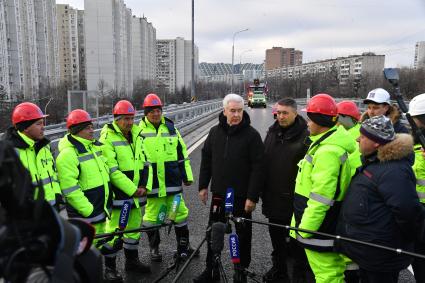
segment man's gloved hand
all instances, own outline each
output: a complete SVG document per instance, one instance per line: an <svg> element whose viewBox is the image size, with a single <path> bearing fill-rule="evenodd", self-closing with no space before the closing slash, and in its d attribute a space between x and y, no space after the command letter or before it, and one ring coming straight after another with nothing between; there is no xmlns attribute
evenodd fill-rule
<svg viewBox="0 0 425 283"><path fill-rule="evenodd" d="M147 193L147 192L146 188L142 187L141 187L137 188L137 189L133 195L133 197L141 197L146 195Z"/></svg>
<svg viewBox="0 0 425 283"><path fill-rule="evenodd" d="M60 210L64 209L65 203L64 199L62 195L63 194L55 194L55 206L57 210L58 211L62 211Z"/></svg>

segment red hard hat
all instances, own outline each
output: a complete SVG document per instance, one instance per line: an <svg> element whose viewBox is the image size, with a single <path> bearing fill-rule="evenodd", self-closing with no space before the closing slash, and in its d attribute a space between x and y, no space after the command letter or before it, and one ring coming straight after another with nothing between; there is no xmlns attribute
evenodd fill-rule
<svg viewBox="0 0 425 283"><path fill-rule="evenodd" d="M159 97L155 94L153 93L151 93L147 95L144 100L143 107L147 107L160 106L162 107L163 106L161 101Z"/></svg>
<svg viewBox="0 0 425 283"><path fill-rule="evenodd" d="M356 104L352 101L341 101L341 102L337 104L338 115L339 114L346 115L352 117L358 121L360 120L361 114Z"/></svg>
<svg viewBox="0 0 425 283"><path fill-rule="evenodd" d="M72 126L82 123L87 122L92 122L92 118L91 118L89 113L81 109L77 109L70 112L67 118L66 126L68 129Z"/></svg>
<svg viewBox="0 0 425 283"><path fill-rule="evenodd" d="M114 107L113 111L113 115L135 115L135 110L133 106L129 101L125 100L119 100Z"/></svg>
<svg viewBox="0 0 425 283"><path fill-rule="evenodd" d="M308 103L306 108L306 112L312 113L316 113L331 116L337 116L337 106L335 100L329 95L324 93L320 93L312 97Z"/></svg>
<svg viewBox="0 0 425 283"><path fill-rule="evenodd" d="M12 113L12 123L14 127L17 123L33 120L44 118L48 116L49 115L44 115L41 110L38 106L32 103L28 102L23 102L25 103L21 103L15 107Z"/></svg>

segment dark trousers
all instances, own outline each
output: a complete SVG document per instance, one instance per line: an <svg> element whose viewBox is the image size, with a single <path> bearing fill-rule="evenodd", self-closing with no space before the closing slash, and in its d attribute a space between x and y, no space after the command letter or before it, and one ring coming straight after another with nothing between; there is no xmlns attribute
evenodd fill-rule
<svg viewBox="0 0 425 283"><path fill-rule="evenodd" d="M287 272L287 267L286 263L289 256L292 256L294 260L294 273L299 274L311 272L305 253L304 249L296 243L293 239L289 238L289 232L287 229L273 226L269 226L269 232L272 244L273 249L272 253L273 263L276 263L283 270ZM289 225L290 219L287 221L280 219L276 219L270 218L269 223L284 225Z"/></svg>
<svg viewBox="0 0 425 283"><path fill-rule="evenodd" d="M251 251L252 229L252 223L248 222L244 223L237 223L233 226L235 226L239 241L240 254L241 266L247 268L249 267L251 260ZM210 208L210 212L208 225L211 226L215 222L219 221L224 223L226 222L224 206L224 200L222 200L217 207L217 203L212 202ZM234 210L233 215L236 217L242 217L246 218L251 219L251 213L247 214L244 210L245 204L245 199L235 198L234 203ZM208 245L206 261L207 267L213 267L213 255L210 244L210 236L208 236ZM213 195L213 198L220 196ZM224 240L227 241L227 235Z"/></svg>
<svg viewBox="0 0 425 283"><path fill-rule="evenodd" d="M362 283L396 283L398 282L399 272L401 271L387 272L382 272L368 271L361 268L360 268L359 272L361 280Z"/></svg>
<svg viewBox="0 0 425 283"><path fill-rule="evenodd" d="M425 283L425 260L423 259L415 258L412 264L412 267L414 272L414 276L417 283ZM415 252L421 254L425 255L425 244L424 242L420 242L418 241L415 245Z"/></svg>

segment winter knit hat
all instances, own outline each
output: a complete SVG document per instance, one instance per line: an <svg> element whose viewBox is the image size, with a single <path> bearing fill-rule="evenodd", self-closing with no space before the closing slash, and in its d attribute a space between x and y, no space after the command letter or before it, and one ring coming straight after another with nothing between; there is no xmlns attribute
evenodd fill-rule
<svg viewBox="0 0 425 283"><path fill-rule="evenodd" d="M161 109L162 112L162 107L160 106L147 106L145 107L144 108L144 114L145 116L150 112L155 109Z"/></svg>
<svg viewBox="0 0 425 283"><path fill-rule="evenodd" d="M85 122L74 125L69 128L69 132L74 135L78 134L80 131L84 130L87 126L92 124L92 122L88 121L89 122Z"/></svg>
<svg viewBox="0 0 425 283"><path fill-rule="evenodd" d="M371 140L381 145L387 144L395 139L395 133L394 128L389 118L385 116L381 115L380 116L376 116L366 120L362 124L360 130L361 134L362 134Z"/></svg>
<svg viewBox="0 0 425 283"><path fill-rule="evenodd" d="M37 121L41 119L33 119L35 120L31 120L23 121L21 122L16 124L16 126L15 126L17 130L21 132L28 128L29 127Z"/></svg>
<svg viewBox="0 0 425 283"><path fill-rule="evenodd" d="M307 115L309 119L318 125L323 126L321 127L326 127L330 128L334 126L335 125L337 121L337 117L335 116L331 116L318 113L307 112Z"/></svg>

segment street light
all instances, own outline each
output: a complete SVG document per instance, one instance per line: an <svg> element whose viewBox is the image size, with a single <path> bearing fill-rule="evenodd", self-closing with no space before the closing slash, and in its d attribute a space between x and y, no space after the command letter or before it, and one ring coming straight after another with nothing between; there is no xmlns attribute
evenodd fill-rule
<svg viewBox="0 0 425 283"><path fill-rule="evenodd" d="M242 32L248 31L249 29L247 28L242 30L241 30L234 33L233 36L232 53L232 69L231 86L231 93L233 93L234 70L234 44L236 35Z"/></svg>
<svg viewBox="0 0 425 283"><path fill-rule="evenodd" d="M247 52L251 52L252 50L253 49L249 49L242 51L240 54L240 61L239 60L240 67L242 63L241 62L242 62L241 58L242 60L242 55ZM241 88L240 90L241 84L239 84L239 94L241 94ZM243 84L245 83L244 78L245 80L245 76L243 74L243 80L242 78ZM244 89L245 91L245 86Z"/></svg>
<svg viewBox="0 0 425 283"><path fill-rule="evenodd" d="M50 103L53 99L53 97L50 97L46 105L45 106L44 111L44 115L47 115L47 108ZM45 125L47 125L47 116L45 119Z"/></svg>

